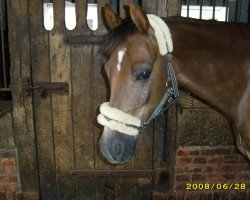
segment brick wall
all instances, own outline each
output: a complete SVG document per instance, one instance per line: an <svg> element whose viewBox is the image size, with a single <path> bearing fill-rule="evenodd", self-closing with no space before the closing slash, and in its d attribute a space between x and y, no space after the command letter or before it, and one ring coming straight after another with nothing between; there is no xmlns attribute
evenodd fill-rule
<svg viewBox="0 0 250 200"><path fill-rule="evenodd" d="M20 187L18 173L18 169L16 159L16 155L15 150L11 149L0 149L0 200L37 200L39 199L37 194L25 194L25 195L20 192Z"/></svg>
<svg viewBox="0 0 250 200"><path fill-rule="evenodd" d="M17 191L19 190L18 185L17 167L16 162L15 150L0 150L0 191Z"/></svg>
<svg viewBox="0 0 250 200"><path fill-rule="evenodd" d="M250 162L239 153L234 146L219 147L205 146L195 147L181 147L177 149L176 168L175 192L180 196L192 196L193 200L195 196L204 195L208 198L220 199L245 199L250 198ZM223 185L227 189L223 189ZM211 189L212 187L218 189ZM204 187L208 188L210 189L205 189Z"/></svg>

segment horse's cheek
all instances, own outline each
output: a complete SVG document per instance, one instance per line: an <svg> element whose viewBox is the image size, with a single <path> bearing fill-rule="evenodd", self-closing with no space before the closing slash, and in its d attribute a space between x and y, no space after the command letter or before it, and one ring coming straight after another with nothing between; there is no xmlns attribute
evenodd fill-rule
<svg viewBox="0 0 250 200"><path fill-rule="evenodd" d="M140 96L139 99L140 106L141 106L147 103L148 101L149 95L149 91L144 90Z"/></svg>

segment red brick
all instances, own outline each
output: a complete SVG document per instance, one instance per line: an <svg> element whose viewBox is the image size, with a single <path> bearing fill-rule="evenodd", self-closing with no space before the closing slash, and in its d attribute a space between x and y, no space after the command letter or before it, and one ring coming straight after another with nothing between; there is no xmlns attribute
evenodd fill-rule
<svg viewBox="0 0 250 200"><path fill-rule="evenodd" d="M13 158L2 158L1 161L1 165L6 166L16 166L16 160Z"/></svg>
<svg viewBox="0 0 250 200"><path fill-rule="evenodd" d="M0 176L0 182L9 183L13 183L17 182L17 177L15 176Z"/></svg>
<svg viewBox="0 0 250 200"><path fill-rule="evenodd" d="M175 200L184 200L185 198L185 193L183 192L176 192L175 195L176 193Z"/></svg>
<svg viewBox="0 0 250 200"><path fill-rule="evenodd" d="M231 149L230 147L217 147L215 148L211 148L203 149L202 152L203 155L230 155L232 150Z"/></svg>
<svg viewBox="0 0 250 200"><path fill-rule="evenodd" d="M231 154L233 154L240 155L241 154L237 147L235 146L233 146L231 150Z"/></svg>
<svg viewBox="0 0 250 200"><path fill-rule="evenodd" d="M5 172L5 168L0 166L0 174L6 173Z"/></svg>
<svg viewBox="0 0 250 200"><path fill-rule="evenodd" d="M250 199L250 190L249 189L247 190L246 199Z"/></svg>
<svg viewBox="0 0 250 200"><path fill-rule="evenodd" d="M209 165L204 165L203 167L202 165L203 171L204 172L213 172L214 170L213 166Z"/></svg>
<svg viewBox="0 0 250 200"><path fill-rule="evenodd" d="M245 165L245 171L250 171L250 163L248 164L247 162Z"/></svg>
<svg viewBox="0 0 250 200"><path fill-rule="evenodd" d="M16 200L24 200L24 197L22 193L18 192L16 194Z"/></svg>
<svg viewBox="0 0 250 200"><path fill-rule="evenodd" d="M6 200L6 192L0 191L0 200Z"/></svg>
<svg viewBox="0 0 250 200"><path fill-rule="evenodd" d="M212 198L212 193L210 192L208 193L204 193L204 200L211 200Z"/></svg>
<svg viewBox="0 0 250 200"><path fill-rule="evenodd" d="M220 174L207 174L207 178L205 179L210 180L220 180Z"/></svg>
<svg viewBox="0 0 250 200"><path fill-rule="evenodd" d="M244 172L242 172L242 173L238 175L238 178L241 180L250 180L250 173Z"/></svg>
<svg viewBox="0 0 250 200"><path fill-rule="evenodd" d="M3 152L4 151L0 152L0 157L3 158L15 158L15 152L13 151L5 151Z"/></svg>
<svg viewBox="0 0 250 200"><path fill-rule="evenodd" d="M176 165L176 171L177 173L181 173L185 171L183 167L183 166L178 165L177 167Z"/></svg>
<svg viewBox="0 0 250 200"><path fill-rule="evenodd" d="M244 166L239 164L237 165L220 165L215 167L215 171L220 172L238 172L243 170L244 168Z"/></svg>
<svg viewBox="0 0 250 200"><path fill-rule="evenodd" d="M200 154L199 152L200 151L195 148L191 147L187 147L185 148L180 148L178 151L177 155L180 156L194 156L195 155L196 156Z"/></svg>
<svg viewBox="0 0 250 200"><path fill-rule="evenodd" d="M223 174L222 177L223 179L228 180L234 180L236 178L236 174Z"/></svg>
<svg viewBox="0 0 250 200"><path fill-rule="evenodd" d="M168 200L168 196L165 194L154 194L153 196L153 200Z"/></svg>
<svg viewBox="0 0 250 200"><path fill-rule="evenodd" d="M247 156L238 155L238 163L247 163L248 161L249 160L245 157Z"/></svg>
<svg viewBox="0 0 250 200"><path fill-rule="evenodd" d="M220 193L218 192L213 192L212 199L213 200L219 200L220 198Z"/></svg>
<svg viewBox="0 0 250 200"><path fill-rule="evenodd" d="M202 172L202 170L199 166L193 165L188 165L190 166L186 166L184 169L185 172Z"/></svg>
<svg viewBox="0 0 250 200"><path fill-rule="evenodd" d="M189 181L190 180L189 175L177 175L176 178L177 181Z"/></svg>
<svg viewBox="0 0 250 200"><path fill-rule="evenodd" d="M194 193L193 198L193 199L198 200L203 200L204 194L202 193Z"/></svg>
<svg viewBox="0 0 250 200"><path fill-rule="evenodd" d="M212 155L214 156L209 156L207 160L208 163L221 163L223 160L223 156L217 155Z"/></svg>
<svg viewBox="0 0 250 200"><path fill-rule="evenodd" d="M238 161L238 156L231 155L229 156L225 156L223 160L223 163L237 163Z"/></svg>
<svg viewBox="0 0 250 200"><path fill-rule="evenodd" d="M193 182L194 181L198 181L205 180L205 175L203 174L193 174L192 177Z"/></svg>
<svg viewBox="0 0 250 200"><path fill-rule="evenodd" d="M230 192L229 197L230 200L237 200L237 196L236 196L235 192Z"/></svg>
<svg viewBox="0 0 250 200"><path fill-rule="evenodd" d="M5 172L4 170L5 174L17 174L17 170L16 167L5 167Z"/></svg>
<svg viewBox="0 0 250 200"><path fill-rule="evenodd" d="M227 191L222 191L221 194L221 199L224 199L222 200L226 199L225 200L228 199L229 199L229 192Z"/></svg>
<svg viewBox="0 0 250 200"><path fill-rule="evenodd" d="M16 191L17 189L17 185L15 184L0 184L0 190L7 191Z"/></svg>
<svg viewBox="0 0 250 200"><path fill-rule="evenodd" d="M186 193L185 198L185 200L194 200L193 195L193 193Z"/></svg>
<svg viewBox="0 0 250 200"><path fill-rule="evenodd" d="M236 191L235 194L237 196L237 200L249 200L247 199L246 198L246 192L238 191Z"/></svg>
<svg viewBox="0 0 250 200"><path fill-rule="evenodd" d="M177 184L176 186L176 190L186 190L186 184L184 183L180 183L182 184Z"/></svg>
<svg viewBox="0 0 250 200"><path fill-rule="evenodd" d="M11 191L13 192L7 192L6 195L6 200L15 200L15 192Z"/></svg>
<svg viewBox="0 0 250 200"><path fill-rule="evenodd" d="M203 157L196 157L195 159L194 157L193 163L196 164L205 164L207 162L207 158Z"/></svg>
<svg viewBox="0 0 250 200"><path fill-rule="evenodd" d="M192 158L188 157L177 157L176 162L177 165L189 163L191 162Z"/></svg>
<svg viewBox="0 0 250 200"><path fill-rule="evenodd" d="M23 195L25 200L39 200L39 195L35 193L26 193Z"/></svg>

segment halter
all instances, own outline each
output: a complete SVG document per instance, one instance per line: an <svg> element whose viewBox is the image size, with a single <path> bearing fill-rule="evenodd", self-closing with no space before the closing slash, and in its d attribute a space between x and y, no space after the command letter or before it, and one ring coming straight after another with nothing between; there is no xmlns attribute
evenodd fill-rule
<svg viewBox="0 0 250 200"><path fill-rule="evenodd" d="M148 13L147 17L151 26L154 30L157 41L161 55L165 56L166 62L166 68L168 79L166 85L166 91L159 104L145 122L142 124L140 119L136 117L122 111L118 109L110 107L108 102L103 103L100 108L100 113L97 118L98 123L104 126L106 126L113 130L115 130L125 134L133 136L137 136L155 117L162 113L174 103L179 100L179 92L175 74L173 69L172 62L172 58L173 44L170 31L168 27L164 21L159 17ZM167 101L168 105L164 107Z"/></svg>

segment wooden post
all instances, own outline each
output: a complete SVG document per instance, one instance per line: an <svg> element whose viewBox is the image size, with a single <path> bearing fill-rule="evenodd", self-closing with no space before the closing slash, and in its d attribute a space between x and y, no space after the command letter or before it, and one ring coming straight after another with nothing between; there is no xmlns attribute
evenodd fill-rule
<svg viewBox="0 0 250 200"><path fill-rule="evenodd" d="M168 17L173 16L180 16L181 14L181 5L182 3L181 2L183 1L179 0L167 0L166 3L167 1L166 5L167 3L167 15Z"/></svg>

